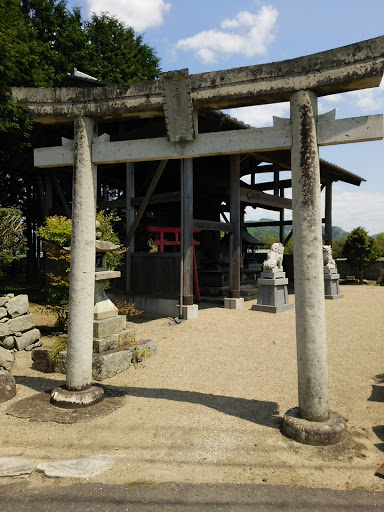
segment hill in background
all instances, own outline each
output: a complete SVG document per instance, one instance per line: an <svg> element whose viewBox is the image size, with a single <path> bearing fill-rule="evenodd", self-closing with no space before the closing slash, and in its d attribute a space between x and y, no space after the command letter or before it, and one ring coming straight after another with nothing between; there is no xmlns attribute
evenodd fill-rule
<svg viewBox="0 0 384 512"><path fill-rule="evenodd" d="M279 226L269 226L267 227L247 227L247 231L254 237L261 241L264 237L279 238ZM333 240L340 240L347 237L349 233L345 231L341 228L337 226L332 226L332 236ZM286 237L291 230L291 226L284 226L284 236ZM262 218L257 221L260 222L265 222L272 221L274 219ZM324 233L324 227L323 230Z"/></svg>

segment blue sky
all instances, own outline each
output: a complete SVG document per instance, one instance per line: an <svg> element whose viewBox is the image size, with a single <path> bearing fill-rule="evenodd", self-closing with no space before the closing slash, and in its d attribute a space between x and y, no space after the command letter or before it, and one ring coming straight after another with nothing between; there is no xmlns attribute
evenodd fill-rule
<svg viewBox="0 0 384 512"><path fill-rule="evenodd" d="M135 29L137 33L143 34L144 42L155 48L163 71L188 68L190 73L195 73L278 61L327 50L382 35L384 31L384 0L273 0L269 1L249 0L123 0L70 0L68 6L79 5L85 18L91 13L108 12ZM348 231L361 224L371 235L384 231L384 141L371 142L319 148L321 157L367 179L360 187L339 183L334 184L334 204L333 223ZM319 112L324 113L336 107L336 118L384 113L384 82L379 88L330 96L319 100ZM289 104L276 104L265 106L231 110L229 114L254 126L271 126L272 115L289 117ZM257 219L266 215L261 209L251 212L251 217Z"/></svg>

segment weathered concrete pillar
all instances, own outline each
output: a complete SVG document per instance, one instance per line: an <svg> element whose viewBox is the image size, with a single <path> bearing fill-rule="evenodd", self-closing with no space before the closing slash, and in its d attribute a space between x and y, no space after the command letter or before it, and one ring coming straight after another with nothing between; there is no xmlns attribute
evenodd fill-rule
<svg viewBox="0 0 384 512"><path fill-rule="evenodd" d="M242 309L244 301L240 296L240 277L241 255L241 222L240 199L240 155L236 154L230 156L230 220L233 227L233 230L230 236L229 267L229 291L230 297L224 300L225 307L231 309Z"/></svg>
<svg viewBox="0 0 384 512"><path fill-rule="evenodd" d="M91 144L96 131L94 122L91 118L79 117L75 119L75 146L73 178L71 255L69 301L68 345L67 360L66 389L58 388L52 391L51 402L58 406L72 408L90 405L100 401L103 397L103 390L99 387L91 387L92 373L95 269L95 231L97 166L91 163Z"/></svg>
<svg viewBox="0 0 384 512"><path fill-rule="evenodd" d="M317 112L317 97L313 92L303 90L293 94L291 98L292 145L291 154L294 257L295 281L296 338L297 346L299 408L292 409L285 415L283 429L288 436L307 444L332 444L340 440L345 430L345 420L329 410L328 380L323 265L322 232L320 194L320 172L316 130Z"/></svg>

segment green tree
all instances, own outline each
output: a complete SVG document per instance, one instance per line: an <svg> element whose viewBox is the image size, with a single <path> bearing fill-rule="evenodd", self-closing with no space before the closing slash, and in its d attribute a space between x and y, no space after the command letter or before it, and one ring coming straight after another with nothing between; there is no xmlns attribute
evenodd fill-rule
<svg viewBox="0 0 384 512"><path fill-rule="evenodd" d="M93 15L91 21L85 24L85 31L88 41L87 54L87 62L83 62L84 71L101 80L120 84L151 80L157 77L160 71L158 58L153 49L143 43L142 35L136 35L133 29L126 26L114 16L110 16L104 13L100 16Z"/></svg>
<svg viewBox="0 0 384 512"><path fill-rule="evenodd" d="M90 22L83 21L79 7L69 11L66 0L1 0L0 5L0 201L0 206L18 206L24 208L27 201L23 176L27 167L32 168L31 137L38 136L38 127L29 118L26 112L12 101L11 87L50 87L59 86L68 72L75 67L99 79L122 84L142 80L156 79L160 71L159 62L154 50L144 43L141 35L136 35L132 28L126 27L118 20L105 14L99 16L93 15Z"/></svg>
<svg viewBox="0 0 384 512"><path fill-rule="evenodd" d="M363 282L363 271L371 262L376 260L378 256L377 250L375 248L374 239L368 235L367 231L362 227L360 226L351 231L351 232L347 237L343 246L343 254L352 265L356 268L360 282Z"/></svg>
<svg viewBox="0 0 384 512"><path fill-rule="evenodd" d="M375 238L375 245L376 249L379 254L380 257L384 257L384 232L380 232Z"/></svg>

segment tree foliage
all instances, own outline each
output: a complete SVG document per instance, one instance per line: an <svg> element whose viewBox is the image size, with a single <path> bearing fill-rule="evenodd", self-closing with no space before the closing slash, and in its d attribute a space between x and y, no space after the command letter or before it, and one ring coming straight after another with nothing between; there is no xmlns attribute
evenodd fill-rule
<svg viewBox="0 0 384 512"><path fill-rule="evenodd" d="M142 35L136 35L133 29L107 14L95 15L88 21L83 19L79 8L69 9L65 0L2 0L0 4L0 200L0 206L25 206L26 198L22 176L25 168L32 167L31 139L35 124L28 116L25 110L14 104L11 93L11 87L51 87L60 86L68 72L74 67L101 80L121 84L156 78L160 71L158 58L153 49L144 43Z"/></svg>
<svg viewBox="0 0 384 512"><path fill-rule="evenodd" d="M5 267L25 254L25 246L26 240L24 234L24 225L21 211L15 208L0 208L0 277L4 268Z"/></svg>
<svg viewBox="0 0 384 512"><path fill-rule="evenodd" d="M375 247L374 239L368 235L367 231L362 227L359 226L350 232L346 239L343 246L343 254L352 265L356 268L360 282L363 282L363 271L371 262L376 260L378 256L378 253Z"/></svg>

